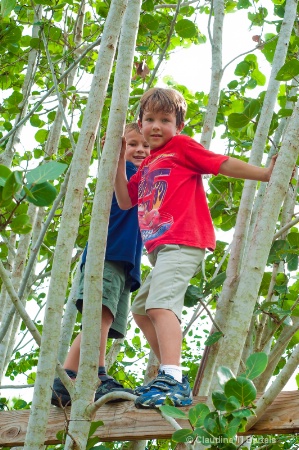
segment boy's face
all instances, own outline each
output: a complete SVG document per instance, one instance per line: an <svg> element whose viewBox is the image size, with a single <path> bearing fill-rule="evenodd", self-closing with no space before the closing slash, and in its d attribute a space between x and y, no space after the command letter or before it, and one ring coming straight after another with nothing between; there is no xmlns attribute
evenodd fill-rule
<svg viewBox="0 0 299 450"><path fill-rule="evenodd" d="M144 137L148 143L151 150L165 145L171 138L180 133L184 126L184 123L181 123L178 127L176 124L176 118L175 113L166 113L162 111L158 112L152 112L145 109L142 119L142 123L139 119L138 124Z"/></svg>
<svg viewBox="0 0 299 450"><path fill-rule="evenodd" d="M145 140L144 136L140 133L134 130L132 130L125 133L126 147L125 159L133 163L137 167L139 167L144 159L150 154L150 150L149 145Z"/></svg>

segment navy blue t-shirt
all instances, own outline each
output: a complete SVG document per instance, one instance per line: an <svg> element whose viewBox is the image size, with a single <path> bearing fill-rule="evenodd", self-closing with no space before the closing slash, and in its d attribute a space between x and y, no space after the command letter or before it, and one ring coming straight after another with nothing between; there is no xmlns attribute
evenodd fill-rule
<svg viewBox="0 0 299 450"><path fill-rule="evenodd" d="M138 223L137 205L129 210L121 210L118 205L115 194L113 194L108 230L105 260L114 261L120 261L128 263L129 272L132 278L131 293L139 288L141 279L140 270L142 250L143 246ZM126 160L126 172L128 181L137 171L137 167L132 163ZM86 262L88 243L87 243L83 254L81 268Z"/></svg>

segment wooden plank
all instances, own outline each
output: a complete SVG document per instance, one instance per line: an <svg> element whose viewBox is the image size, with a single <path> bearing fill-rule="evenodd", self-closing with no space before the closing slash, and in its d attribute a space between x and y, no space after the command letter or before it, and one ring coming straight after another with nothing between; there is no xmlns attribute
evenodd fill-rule
<svg viewBox="0 0 299 450"><path fill-rule="evenodd" d="M124 402L105 404L97 413L95 420L100 420L104 421L104 426L99 428L95 434L100 437L100 441L123 441L145 439L169 439L174 431L168 422L155 410L137 410L132 402ZM283 391L262 417L246 435L257 434L286 434L299 432L299 391ZM28 409L19 411L6 411L0 412L0 446L10 447L23 445L30 412ZM65 416L62 410L53 406L50 412L45 444L58 444L56 433L65 428ZM205 402L206 397L196 397L193 403ZM188 427L188 422L179 420L178 423L183 427ZM188 406L181 409L188 412ZM70 408L67 408L67 414L70 415Z"/></svg>

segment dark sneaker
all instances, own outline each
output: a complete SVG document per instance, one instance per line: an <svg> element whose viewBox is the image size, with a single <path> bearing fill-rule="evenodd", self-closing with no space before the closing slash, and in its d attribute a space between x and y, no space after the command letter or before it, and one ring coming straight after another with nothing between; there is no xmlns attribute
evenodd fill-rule
<svg viewBox="0 0 299 450"><path fill-rule="evenodd" d="M99 375L99 379L101 380L101 384L97 389L95 395L95 401L101 398L102 397L106 394L114 392L121 392L134 393L133 390L132 390L128 388L124 388L122 384L116 381L113 377L106 375ZM120 398L118 399L111 400L111 402L124 401L124 400Z"/></svg>
<svg viewBox="0 0 299 450"><path fill-rule="evenodd" d="M70 406L71 404L71 399L69 394L67 390L63 384L60 378L55 378L54 381L52 391L51 404L52 404L59 407L62 406ZM67 369L65 370L68 376L72 379L76 379L76 377L77 373L71 370Z"/></svg>
<svg viewBox="0 0 299 450"><path fill-rule="evenodd" d="M156 408L164 404L167 397L173 402L174 406L186 406L192 404L192 393L188 379L185 375L184 375L181 383L177 381L170 375L166 374L163 372L159 372L158 376L152 383L149 389L145 392L140 395L135 401L135 406L138 408Z"/></svg>

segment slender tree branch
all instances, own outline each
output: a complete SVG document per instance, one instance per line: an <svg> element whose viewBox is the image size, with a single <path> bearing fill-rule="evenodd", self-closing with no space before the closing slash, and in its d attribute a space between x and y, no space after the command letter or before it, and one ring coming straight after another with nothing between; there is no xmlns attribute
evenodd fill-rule
<svg viewBox="0 0 299 450"><path fill-rule="evenodd" d="M155 5L154 8L155 10L168 8L171 9L177 8L177 4L163 4L159 5ZM199 3L199 1L197 0L190 0L192 1L183 2L181 5L181 7L185 7L195 3Z"/></svg>
<svg viewBox="0 0 299 450"><path fill-rule="evenodd" d="M41 34L45 49L48 61L49 66L51 71L53 81L58 101L59 109L63 119L65 126L67 130L68 134L72 147L72 151L75 151L76 145L67 119L59 90L57 79L56 77L54 68L49 51L46 38L44 32L42 30Z"/></svg>
<svg viewBox="0 0 299 450"><path fill-rule="evenodd" d="M289 231L288 230L299 222L299 217L297 217L290 222L284 226L274 234L273 238L273 242L274 241L280 237L285 231Z"/></svg>

